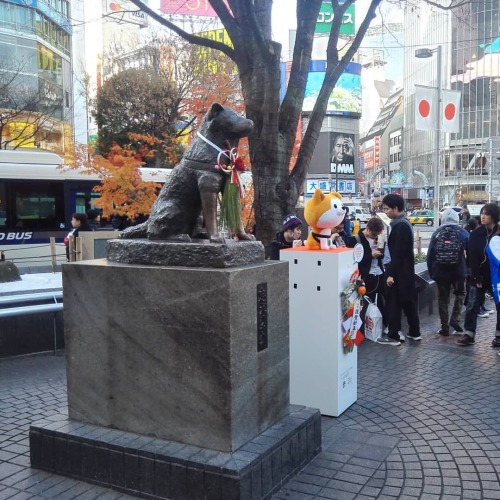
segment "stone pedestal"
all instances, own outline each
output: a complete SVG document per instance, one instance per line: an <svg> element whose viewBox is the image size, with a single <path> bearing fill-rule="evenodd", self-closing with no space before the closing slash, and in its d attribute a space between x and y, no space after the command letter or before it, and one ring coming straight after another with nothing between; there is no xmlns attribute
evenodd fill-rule
<svg viewBox="0 0 500 500"><path fill-rule="evenodd" d="M267 498L321 449L320 412L302 407L292 409L289 404L288 267L286 263L270 261L227 268L163 267L94 260L63 265L64 313L68 391L68 416L61 415L57 422L39 422L32 425L30 432L32 466L82 479L148 498L209 498L228 500Z"/></svg>
<svg viewBox="0 0 500 500"><path fill-rule="evenodd" d="M278 262L224 269L203 269L126 265L100 260L63 266L63 277L69 418L83 422L101 425L228 452L235 450L285 415L289 401L289 357L287 265Z"/></svg>

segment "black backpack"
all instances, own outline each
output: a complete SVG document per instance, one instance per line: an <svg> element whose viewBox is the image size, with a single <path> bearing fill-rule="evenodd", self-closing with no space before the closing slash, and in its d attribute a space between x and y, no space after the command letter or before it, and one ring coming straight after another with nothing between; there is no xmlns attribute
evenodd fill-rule
<svg viewBox="0 0 500 500"><path fill-rule="evenodd" d="M436 234L435 249L435 259L437 264L442 265L455 265L459 263L461 254L463 251L463 244L460 239L460 229L452 226L445 226Z"/></svg>

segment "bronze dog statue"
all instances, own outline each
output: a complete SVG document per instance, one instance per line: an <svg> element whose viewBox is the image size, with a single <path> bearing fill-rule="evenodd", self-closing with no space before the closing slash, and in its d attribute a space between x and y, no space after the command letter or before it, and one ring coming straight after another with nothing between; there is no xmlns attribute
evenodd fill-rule
<svg viewBox="0 0 500 500"><path fill-rule="evenodd" d="M239 115L231 109L214 102L203 119L195 137L183 156L179 165L175 167L160 192L153 206L148 221L126 229L120 233L120 238L146 238L154 240L189 240L194 234L200 214L202 214L207 232L211 242L224 242L218 232L217 215L217 194L223 190L227 175L215 167L219 159L230 161L220 152L237 146L240 138L248 136L252 131L254 122ZM235 235L240 239L246 240L253 239L252 235L246 234L241 224Z"/></svg>

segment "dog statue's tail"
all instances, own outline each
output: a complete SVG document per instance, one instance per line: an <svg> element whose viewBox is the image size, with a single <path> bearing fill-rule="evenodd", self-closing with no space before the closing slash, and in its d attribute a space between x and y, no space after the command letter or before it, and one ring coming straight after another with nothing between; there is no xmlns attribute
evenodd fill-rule
<svg viewBox="0 0 500 500"><path fill-rule="evenodd" d="M127 228L119 233L118 237L124 239L128 239L147 238L147 221L138 225L132 226Z"/></svg>

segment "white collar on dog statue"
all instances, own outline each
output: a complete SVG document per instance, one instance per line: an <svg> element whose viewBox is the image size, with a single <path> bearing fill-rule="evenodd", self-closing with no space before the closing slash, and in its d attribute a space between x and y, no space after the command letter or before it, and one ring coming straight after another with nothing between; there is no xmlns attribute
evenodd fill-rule
<svg viewBox="0 0 500 500"><path fill-rule="evenodd" d="M228 158L230 159L230 156L223 150L204 136L198 131L196 132L197 136L198 136L205 142L211 146L219 152L219 154L223 154L224 155Z"/></svg>

